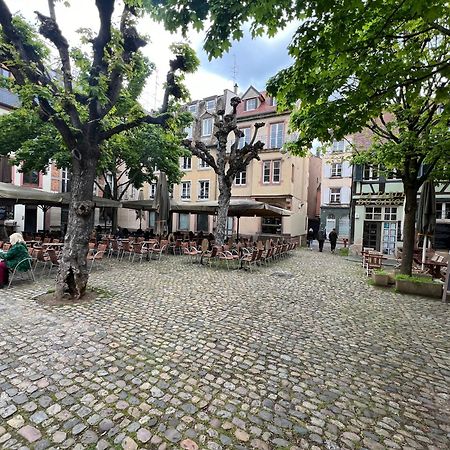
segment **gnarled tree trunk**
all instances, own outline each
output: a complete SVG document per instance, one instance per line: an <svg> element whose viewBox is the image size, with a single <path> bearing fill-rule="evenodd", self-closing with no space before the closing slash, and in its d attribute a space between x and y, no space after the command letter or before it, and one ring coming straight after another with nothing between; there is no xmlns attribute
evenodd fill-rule
<svg viewBox="0 0 450 450"><path fill-rule="evenodd" d="M98 154L98 149L93 150L84 148L79 150L82 159L73 158L73 169L71 183L71 202L69 208L69 215L66 236L56 282L56 298L62 298L68 296L75 299L81 298L85 294L88 278L87 257L89 240L94 224L94 213L93 188L98 158L84 155Z"/></svg>
<svg viewBox="0 0 450 450"><path fill-rule="evenodd" d="M403 244L401 268L400 269L401 273L407 275L411 275L414 251L415 237L415 223L417 207L417 200L418 188L413 184L404 184L405 200L405 205L403 227Z"/></svg>
<svg viewBox="0 0 450 450"><path fill-rule="evenodd" d="M218 211L216 227L215 238L215 242L219 245L223 245L225 241L226 235L228 212L231 196L231 184L226 176L218 175L218 185L219 189L218 206Z"/></svg>

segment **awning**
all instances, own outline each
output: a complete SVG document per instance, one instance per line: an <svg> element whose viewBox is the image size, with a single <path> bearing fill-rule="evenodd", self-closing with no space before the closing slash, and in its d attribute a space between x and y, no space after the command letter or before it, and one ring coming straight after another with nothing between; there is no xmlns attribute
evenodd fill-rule
<svg viewBox="0 0 450 450"><path fill-rule="evenodd" d="M30 188L19 186L9 183L4 183L0 182L0 204L6 205L21 204L28 205L51 206L61 207L66 206L70 203L70 193L57 193L45 191L40 189ZM94 196L93 200L96 207L110 207L117 208L121 206L120 202L113 200L100 197Z"/></svg>
<svg viewBox="0 0 450 450"><path fill-rule="evenodd" d="M62 194L49 192L38 189L28 188L8 183L0 183L0 203L6 205L16 204L50 206L63 206L63 198Z"/></svg>
<svg viewBox="0 0 450 450"><path fill-rule="evenodd" d="M271 205L270 204L249 199L231 199L228 214L229 216L244 217L250 217L254 216L263 217L286 216L291 216L291 211ZM217 213L218 209L218 201L178 202L171 199L170 206L170 211L178 213L192 213L199 214L203 213L212 215ZM156 208L154 200L136 200L132 201L123 201L122 206L126 208L131 209L155 211Z"/></svg>

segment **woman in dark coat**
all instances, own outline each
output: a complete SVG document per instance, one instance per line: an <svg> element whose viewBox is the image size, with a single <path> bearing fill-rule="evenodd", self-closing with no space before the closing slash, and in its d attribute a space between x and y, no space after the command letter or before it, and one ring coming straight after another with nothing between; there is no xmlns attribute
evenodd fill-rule
<svg viewBox="0 0 450 450"><path fill-rule="evenodd" d="M329 233L329 237L331 248L331 252L333 253L335 252L336 244L338 236L335 229L334 229Z"/></svg>
<svg viewBox="0 0 450 450"><path fill-rule="evenodd" d="M0 251L0 289L4 287L8 282L8 269L14 270L19 263L25 259L29 258L28 250L22 235L21 233L13 233L10 237L11 248L6 252ZM23 262L17 269L24 272L28 270L30 266L28 262Z"/></svg>

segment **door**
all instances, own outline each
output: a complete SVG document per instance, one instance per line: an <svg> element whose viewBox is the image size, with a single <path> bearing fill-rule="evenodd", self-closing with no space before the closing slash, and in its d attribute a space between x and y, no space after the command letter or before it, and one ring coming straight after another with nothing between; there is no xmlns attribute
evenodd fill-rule
<svg viewBox="0 0 450 450"><path fill-rule="evenodd" d="M36 233L37 231L37 207L27 206L25 208L25 218L24 231L27 233Z"/></svg>
<svg viewBox="0 0 450 450"><path fill-rule="evenodd" d="M209 226L209 222L208 217L210 217L206 214L198 214L197 217L197 231L199 231L208 232Z"/></svg>
<svg viewBox="0 0 450 450"><path fill-rule="evenodd" d="M381 222L365 221L363 231L363 247L373 248L380 252L381 225Z"/></svg>
<svg viewBox="0 0 450 450"><path fill-rule="evenodd" d="M326 231L327 237L331 231L336 228L336 219L333 217L327 217L326 222Z"/></svg>

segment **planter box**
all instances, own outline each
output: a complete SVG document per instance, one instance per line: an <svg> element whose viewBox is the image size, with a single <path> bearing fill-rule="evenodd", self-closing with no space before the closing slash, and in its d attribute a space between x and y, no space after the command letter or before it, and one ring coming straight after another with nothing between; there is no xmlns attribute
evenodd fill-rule
<svg viewBox="0 0 450 450"><path fill-rule="evenodd" d="M372 278L374 285L379 286L388 286L389 282L389 274L383 274L375 273L375 271L372 275Z"/></svg>
<svg viewBox="0 0 450 450"><path fill-rule="evenodd" d="M415 295L436 298L442 298L442 289L443 285L438 283L434 283L426 282L423 283L406 280L400 280L396 279L396 288L398 292Z"/></svg>

